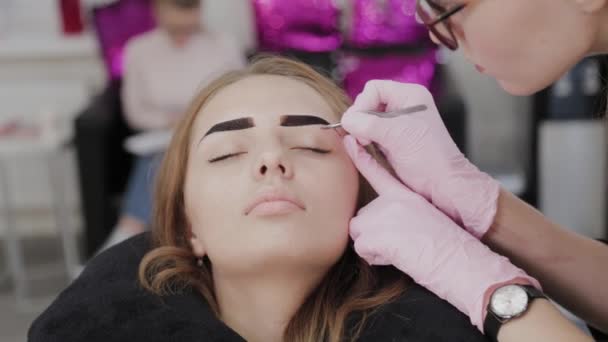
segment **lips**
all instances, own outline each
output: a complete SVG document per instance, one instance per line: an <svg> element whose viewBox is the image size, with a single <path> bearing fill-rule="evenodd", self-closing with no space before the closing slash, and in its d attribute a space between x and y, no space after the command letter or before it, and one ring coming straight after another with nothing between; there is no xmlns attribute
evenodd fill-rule
<svg viewBox="0 0 608 342"><path fill-rule="evenodd" d="M300 210L305 210L304 204L294 196L283 190L275 189L276 190L264 191L257 195L249 205L245 208L245 215L257 215L264 216L288 213L288 212Z"/></svg>

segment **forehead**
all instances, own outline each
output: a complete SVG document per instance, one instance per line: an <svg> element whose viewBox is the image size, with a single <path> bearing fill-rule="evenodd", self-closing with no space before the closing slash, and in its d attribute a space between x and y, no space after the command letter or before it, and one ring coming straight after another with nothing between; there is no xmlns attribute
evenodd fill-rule
<svg viewBox="0 0 608 342"><path fill-rule="evenodd" d="M161 2L161 3L156 6L156 12L162 14L165 19L169 18L173 18L178 19L178 18L185 19L191 19L200 17L201 13L200 7L187 8L183 8L170 4L165 4Z"/></svg>
<svg viewBox="0 0 608 342"><path fill-rule="evenodd" d="M262 119L277 117L288 114L313 114L325 118L329 121L337 121L337 115L333 113L330 106L318 92L303 82L282 76L266 75L251 76L230 85L216 93L199 112L195 125L195 129L203 129L221 121L244 117L252 117L256 123Z"/></svg>

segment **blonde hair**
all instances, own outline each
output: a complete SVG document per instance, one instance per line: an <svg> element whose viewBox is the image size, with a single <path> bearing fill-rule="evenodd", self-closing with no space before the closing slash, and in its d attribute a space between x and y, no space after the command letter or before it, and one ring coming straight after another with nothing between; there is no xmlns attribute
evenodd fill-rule
<svg viewBox="0 0 608 342"><path fill-rule="evenodd" d="M165 156L157 177L153 226L153 249L146 254L139 266L139 281L144 288L158 295L174 293L186 288L196 289L204 298L215 314L219 317L219 310L214 291L210 261L206 258L203 267L197 267L195 257L188 242L191 235L185 212L183 189L192 127L201 108L217 93L225 87L253 75L277 75L301 81L316 90L327 102L338 118L348 108L350 101L340 88L305 64L280 57L264 57L258 59L246 69L227 73L204 88L192 102L185 116L178 126ZM355 340L360 334L366 320L373 310L399 297L406 288L408 277L391 267L371 267L355 253L351 241L341 258L330 270L318 286L308 297L287 325L284 335L285 341L328 341ZM361 186L358 196L357 209L367 204L377 196L364 179L360 177ZM354 323L351 329L344 328L348 321Z"/></svg>

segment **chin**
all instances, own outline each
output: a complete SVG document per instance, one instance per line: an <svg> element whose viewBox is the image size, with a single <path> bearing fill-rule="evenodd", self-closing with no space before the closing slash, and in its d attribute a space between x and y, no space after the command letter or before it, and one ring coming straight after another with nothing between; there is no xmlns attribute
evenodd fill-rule
<svg viewBox="0 0 608 342"><path fill-rule="evenodd" d="M306 236L284 236L278 235L268 235L256 242L253 242L247 253L252 259L272 259L288 261L299 263L305 263L310 262L315 264L322 263L326 263L331 264L340 258L347 248L348 240L343 241L339 241L327 235L325 239L311 239ZM323 236L317 232L316 236Z"/></svg>
<svg viewBox="0 0 608 342"><path fill-rule="evenodd" d="M501 87L504 90L508 93L515 96L528 96L532 95L545 88L547 86L543 85L526 84L522 83L521 84L499 80L498 79L498 83Z"/></svg>

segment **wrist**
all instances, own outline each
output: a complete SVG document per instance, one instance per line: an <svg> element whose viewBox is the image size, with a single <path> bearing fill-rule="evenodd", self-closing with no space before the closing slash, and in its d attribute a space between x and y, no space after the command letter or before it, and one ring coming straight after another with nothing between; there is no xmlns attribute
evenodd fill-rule
<svg viewBox="0 0 608 342"><path fill-rule="evenodd" d="M536 280L525 273L524 271L510 263L508 259L502 256L496 254L484 245L479 251L475 251L469 246L467 254L474 257L470 260L465 267L461 267L462 277L470 280L467 289L461 289L455 293L451 293L451 298L456 299L459 297L466 300L465 310L461 310L470 317L472 323L476 326L483 332L483 324L486 317L489 300L496 289L509 284L513 284L532 285L540 290L540 285ZM478 240L477 243L482 244Z"/></svg>
<svg viewBox="0 0 608 342"><path fill-rule="evenodd" d="M498 342L498 337L503 329L502 328L513 320L518 320L528 312L531 307L532 303L535 299L547 299L546 295L539 289L532 285L516 283L514 284L505 284L495 289L490 298L486 308L488 312L483 323L483 334L491 341Z"/></svg>
<svg viewBox="0 0 608 342"><path fill-rule="evenodd" d="M490 301L492 295L497 289L507 285L526 285L533 286L540 289L540 285L535 281L531 278L527 277L522 277L520 276L508 281L500 282L493 285L488 288L484 294L482 305L482 321L485 321L488 313L488 305Z"/></svg>
<svg viewBox="0 0 608 342"><path fill-rule="evenodd" d="M515 281L526 284L532 284L536 287L540 288L537 282L522 270L510 263L508 259L493 252L485 245L465 231L454 225L452 233L445 237L436 237L437 245L443 247L433 252L435 259L442 261L432 263L434 272L428 273L429 266L418 270L412 267L402 267L399 262L393 263L398 269L407 270L414 280L451 304L469 317L473 325L477 326L479 330L483 332L483 325L486 315L488 299L496 288Z"/></svg>

